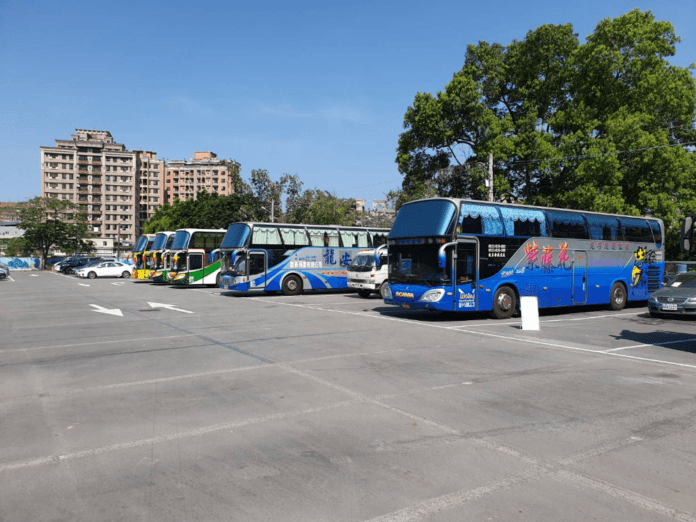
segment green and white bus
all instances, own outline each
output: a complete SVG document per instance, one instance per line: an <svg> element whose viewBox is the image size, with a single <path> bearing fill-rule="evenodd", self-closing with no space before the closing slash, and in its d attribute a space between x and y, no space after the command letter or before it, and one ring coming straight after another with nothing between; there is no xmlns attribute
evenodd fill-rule
<svg viewBox="0 0 696 522"><path fill-rule="evenodd" d="M171 263L169 275L169 282L178 285L219 285L220 266L219 249L226 230L222 229L178 229L176 233L171 247L170 254Z"/></svg>

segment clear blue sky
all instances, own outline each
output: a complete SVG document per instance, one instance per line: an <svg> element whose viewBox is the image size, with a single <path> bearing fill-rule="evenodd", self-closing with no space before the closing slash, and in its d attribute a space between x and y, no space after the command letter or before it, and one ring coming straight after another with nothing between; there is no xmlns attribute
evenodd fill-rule
<svg viewBox="0 0 696 522"><path fill-rule="evenodd" d="M651 9L658 19L671 21L682 38L672 62L683 67L696 61L696 0L597 0L573 1L557 0L480 2L435 0L427 1L280 2L142 1L43 1L0 0L0 201L22 201L40 194L40 145L54 146L56 139L68 139L76 128L107 130L129 149L152 150L165 159L190 159L195 151L208 150L241 163L243 178L248 178L252 169L267 169L274 180L285 173L298 175L306 188L328 189L341 197L379 199L402 182L394 161L404 114L417 92L441 91L463 63L467 45L482 40L507 44L540 25L572 23L582 42L601 19L620 15L634 8Z"/></svg>

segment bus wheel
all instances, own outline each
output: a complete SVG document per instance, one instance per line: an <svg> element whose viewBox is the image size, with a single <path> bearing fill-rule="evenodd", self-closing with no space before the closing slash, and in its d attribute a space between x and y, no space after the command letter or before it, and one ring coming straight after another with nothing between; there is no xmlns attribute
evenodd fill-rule
<svg viewBox="0 0 696 522"><path fill-rule="evenodd" d="M385 295L387 287L387 281L384 281L381 285L379 291L380 296L383 300Z"/></svg>
<svg viewBox="0 0 696 522"><path fill-rule="evenodd" d="M502 319L510 318L513 314L516 308L516 296L514 290L506 285L498 289L495 294L493 300L493 314L495 318Z"/></svg>
<svg viewBox="0 0 696 522"><path fill-rule="evenodd" d="M610 306L612 310L619 311L625 307L626 303L626 289L624 285L619 282L613 283L610 293Z"/></svg>
<svg viewBox="0 0 696 522"><path fill-rule="evenodd" d="M288 275L284 280L282 286L282 293L287 296L291 296L301 294L303 289L302 282L297 276L293 275Z"/></svg>
<svg viewBox="0 0 696 522"><path fill-rule="evenodd" d="M363 298L369 298L371 294L372 293L368 290L360 289L358 291L358 295Z"/></svg>
<svg viewBox="0 0 696 522"><path fill-rule="evenodd" d="M218 289L220 287L221 273L219 272L216 277L216 281L215 285Z"/></svg>

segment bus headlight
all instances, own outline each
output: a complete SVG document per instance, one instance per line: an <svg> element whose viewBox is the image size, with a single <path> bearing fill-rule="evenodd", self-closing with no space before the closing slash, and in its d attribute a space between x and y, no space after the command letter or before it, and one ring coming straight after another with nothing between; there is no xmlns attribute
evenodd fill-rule
<svg viewBox="0 0 696 522"><path fill-rule="evenodd" d="M389 285L388 284L385 288L384 299L392 299L392 293L391 289Z"/></svg>
<svg viewBox="0 0 696 522"><path fill-rule="evenodd" d="M445 289L434 289L426 291L420 299L420 301L427 302L438 302L443 297L445 293Z"/></svg>

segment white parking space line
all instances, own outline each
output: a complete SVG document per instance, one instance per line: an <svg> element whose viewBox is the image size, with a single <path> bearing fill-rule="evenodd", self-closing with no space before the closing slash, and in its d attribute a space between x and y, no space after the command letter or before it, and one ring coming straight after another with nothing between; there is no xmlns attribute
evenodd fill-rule
<svg viewBox="0 0 696 522"><path fill-rule="evenodd" d="M8 276L8 279L13 282L16 282L12 277Z"/></svg>
<svg viewBox="0 0 696 522"><path fill-rule="evenodd" d="M447 330L460 333L466 333L475 336L484 336L523 343L550 347L608 356L618 357L637 361L654 363L696 369L696 364L688 364L649 358L633 356L619 353L609 352L604 349L593 349L567 345L535 339L501 335L478 331L461 329L464 327L455 327L443 326L425 322L416 322L404 319L393 317L386 317L379 315L361 312L353 312L324 308L313 307L290 303L283 303L269 299L257 298L248 298L254 300L266 303L274 303L286 306L292 306L314 310L320 310L330 312L374 318L382 320L402 322L415 326L427 327Z"/></svg>
<svg viewBox="0 0 696 522"><path fill-rule="evenodd" d="M560 323L569 322L574 322L592 320L606 318L610 318L626 316L637 316L645 312L634 312L632 313L612 314L589 316L577 318L568 318L556 319L540 320L540 324ZM492 320L485 323L470 324L454 327L452 328L467 328L483 326L517 325L522 325L521 321L510 321L506 322L498 320Z"/></svg>
<svg viewBox="0 0 696 522"><path fill-rule="evenodd" d="M605 350L605 353L609 353L613 352L639 348L654 346L664 346L674 344L690 342L696 342L696 337L693 338L656 343L652 343L636 345Z"/></svg>

